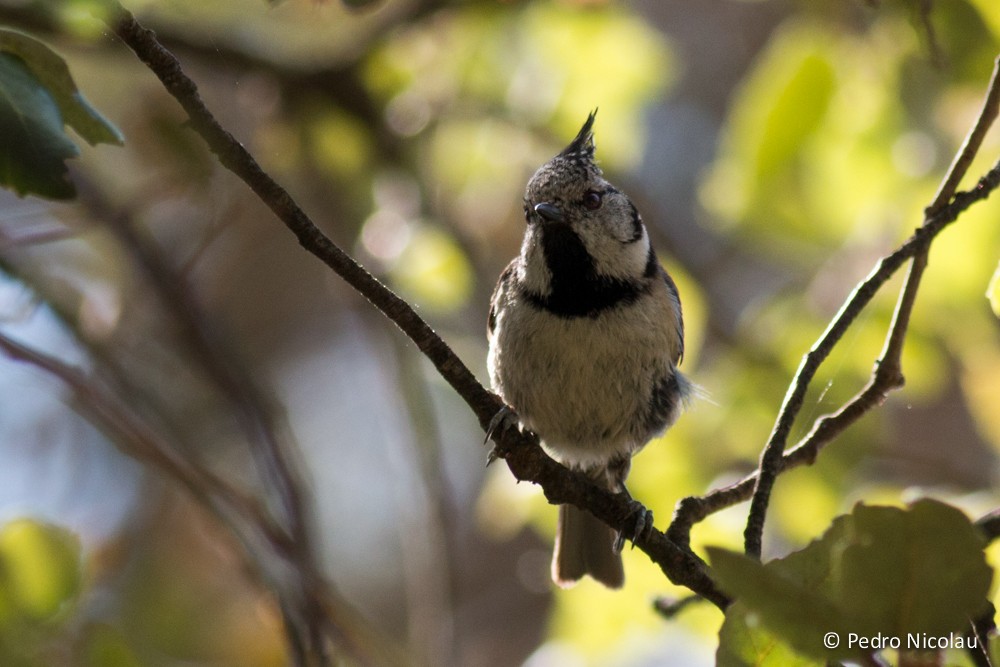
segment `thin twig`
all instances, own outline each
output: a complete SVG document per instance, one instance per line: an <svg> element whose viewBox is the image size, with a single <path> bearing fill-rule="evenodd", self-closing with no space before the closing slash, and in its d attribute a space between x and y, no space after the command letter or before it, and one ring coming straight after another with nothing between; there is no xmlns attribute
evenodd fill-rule
<svg viewBox="0 0 1000 667"><path fill-rule="evenodd" d="M220 518L231 524L234 519L259 527L268 540L280 546L287 542L287 538L279 527L273 524L255 499L243 493L215 474L194 464L156 436L155 430L149 427L123 403L102 389L79 370L0 333L0 350L10 358L32 365L57 378L72 390L77 402L99 427L113 435L112 440L124 453L158 470L184 487L198 500Z"/></svg>
<svg viewBox="0 0 1000 667"><path fill-rule="evenodd" d="M278 552L295 563L294 571L301 575L298 594L312 613L297 613L289 619L289 627L301 625L301 632L312 639L292 642L305 645L304 653L322 653L320 634L322 619L312 595L316 583L321 580L315 554L307 504L302 496L300 476L289 459L290 444L281 438L288 430L278 417L279 411L244 369L244 365L218 335L216 328L210 325L211 317L206 313L181 274L171 266L148 233L138 225L129 211L112 207L95 187L82 178L77 178L82 201L90 207L128 251L145 275L155 295L167 310L185 348L210 380L218 387L233 407L260 476L276 502L279 520L273 527L284 535L274 546Z"/></svg>
<svg viewBox="0 0 1000 667"><path fill-rule="evenodd" d="M926 213L929 217L948 204L971 165L988 131L1000 113L1000 55L995 60L986 96L980 113L973 127L957 153L929 209Z"/></svg>
<svg viewBox="0 0 1000 667"><path fill-rule="evenodd" d="M748 555L759 558L761 554L763 529L771 491L780 469L788 435L804 400L807 389L815 373L847 329L878 289L880 285L871 291L856 290L819 341L804 358L789 389L770 438L762 454L757 481L752 498L745 531L745 550ZM868 390L862 391L856 400L842 410L838 432L883 400L889 391L902 386L901 353L919 283L927 263L927 254L930 244L929 239L915 250L910 271L901 293L883 352ZM948 171L933 202L926 210L922 229L930 228L938 213L945 210L981 145L983 138L997 115L1000 98L999 70L1000 62L997 58L981 113Z"/></svg>
<svg viewBox="0 0 1000 667"><path fill-rule="evenodd" d="M982 611L974 617L970 618L969 627L964 635L966 642L966 651L976 667L992 667L993 663L989 652L989 637L997 631L995 620L996 609L992 601L986 600Z"/></svg>
<svg viewBox="0 0 1000 667"><path fill-rule="evenodd" d="M938 234L970 206L986 197L1000 185L1000 161L982 177L973 190L958 193L949 205L941 209L894 252L882 258L872 273L854 289L824 334L805 357L795 377L798 385L794 384L789 393L810 381L822 361L845 330L881 288L905 262L926 249ZM884 398L883 385L879 382L871 384L836 413L820 418L806 437L786 453L780 450L777 462L767 464L773 478L784 470L814 462L820 449ZM751 498L759 486L762 467L733 485L714 490L705 496L684 498L678 503L668 535L677 545L688 546L693 525L716 512ZM786 409L797 411L802 399L799 395L799 406L791 406L786 396Z"/></svg>
<svg viewBox="0 0 1000 667"><path fill-rule="evenodd" d="M696 595L689 595L678 598L657 597L653 602L654 609L662 616L666 619L672 619L677 617L682 611L695 604L705 602L703 597Z"/></svg>
<svg viewBox="0 0 1000 667"><path fill-rule="evenodd" d="M994 541L1000 537L1000 507L986 514L975 522L976 526L987 540L989 542Z"/></svg>

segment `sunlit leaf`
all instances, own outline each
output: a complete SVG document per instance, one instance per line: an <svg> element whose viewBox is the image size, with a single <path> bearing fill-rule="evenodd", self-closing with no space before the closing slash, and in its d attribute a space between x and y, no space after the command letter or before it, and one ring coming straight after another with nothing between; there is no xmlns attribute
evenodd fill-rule
<svg viewBox="0 0 1000 667"><path fill-rule="evenodd" d="M598 106L614 121L604 123L599 115L597 138L601 158L616 167L635 166L642 157L643 124L639 113L647 100L666 89L674 79L673 61L669 47L663 36L650 28L645 21L612 5L595 9L569 9L558 4L536 3L529 6L523 20L526 43L538 57L530 85L513 86L508 97L515 107L537 109L539 98L556 100L556 119L561 135L573 136L588 112ZM531 64L525 62L521 74L525 76Z"/></svg>
<svg viewBox="0 0 1000 667"><path fill-rule="evenodd" d="M990 29L997 40L1000 40L1000 11L997 11L997 7L993 0L969 0L969 4L977 9L981 16L983 21Z"/></svg>
<svg viewBox="0 0 1000 667"><path fill-rule="evenodd" d="M349 115L333 111L326 111L318 116L309 128L310 147L317 163L334 174L341 177L362 173L368 165L371 157L371 148L364 127Z"/></svg>
<svg viewBox="0 0 1000 667"><path fill-rule="evenodd" d="M782 567L779 561L763 564L742 554L711 547L708 551L713 569L724 590L737 597L751 613L759 615L760 621L772 633L801 653L821 659L828 657L839 659L861 658L862 653L857 647L841 646L828 654L823 643L824 634L831 631L845 635L850 629L851 619L826 595L817 588L817 577L808 577L806 572ZM828 568L827 554L817 553L813 559L798 559L800 567L820 572ZM730 626L731 640L739 644L745 641Z"/></svg>
<svg viewBox="0 0 1000 667"><path fill-rule="evenodd" d="M837 84L833 50L828 39L819 39L819 29L810 25L786 29L773 40L738 93L727 127L724 147L729 159L720 163L710 179L706 195L712 208L733 221L745 216L766 197L773 197L777 188L790 188L795 182L795 168L806 141L817 131L829 108ZM771 206L780 206L781 201L774 201Z"/></svg>
<svg viewBox="0 0 1000 667"><path fill-rule="evenodd" d="M393 277L404 292L412 296L420 306L443 310L455 309L465 303L471 293L473 276L468 260L456 242L441 231L429 226L418 226L392 272Z"/></svg>
<svg viewBox="0 0 1000 667"><path fill-rule="evenodd" d="M983 606L993 576L983 554L984 540L965 515L953 507L930 499L922 499L906 509L857 505L848 520L849 536L837 547L843 547L840 560L839 601L856 616L865 620L869 629L886 633L928 633L937 636L960 630Z"/></svg>

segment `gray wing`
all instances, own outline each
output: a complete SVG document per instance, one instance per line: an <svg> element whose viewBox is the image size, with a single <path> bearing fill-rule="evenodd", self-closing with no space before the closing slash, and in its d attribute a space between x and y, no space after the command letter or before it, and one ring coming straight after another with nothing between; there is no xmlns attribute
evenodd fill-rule
<svg viewBox="0 0 1000 667"><path fill-rule="evenodd" d="M506 292L509 288L509 284L514 280L517 262L517 258L513 259L501 274L491 297L489 313L487 323L487 338L491 339L496 328L497 312L500 306L500 302Z"/></svg>
<svg viewBox="0 0 1000 667"><path fill-rule="evenodd" d="M679 352L677 357L674 361L674 365L679 365L683 359L684 351L684 330L682 310L679 294L677 287L670 275L661 267L662 275L668 290L672 296L675 303L677 316L676 320L677 324L676 332L678 337L679 344L678 348Z"/></svg>

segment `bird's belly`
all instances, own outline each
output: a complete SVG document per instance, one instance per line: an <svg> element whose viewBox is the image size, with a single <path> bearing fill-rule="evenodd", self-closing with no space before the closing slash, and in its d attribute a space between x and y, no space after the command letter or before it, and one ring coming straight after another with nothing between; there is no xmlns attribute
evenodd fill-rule
<svg viewBox="0 0 1000 667"><path fill-rule="evenodd" d="M519 414L525 426L538 433L547 449L563 463L588 468L641 448L650 436L647 417L653 388L657 381L672 372L665 329L655 326L632 326L605 316L600 322L589 318L556 318L525 309L510 315L523 321L502 323L497 332L496 348L508 359L493 371L495 384L504 398ZM628 318L628 310L624 308L617 318Z"/></svg>

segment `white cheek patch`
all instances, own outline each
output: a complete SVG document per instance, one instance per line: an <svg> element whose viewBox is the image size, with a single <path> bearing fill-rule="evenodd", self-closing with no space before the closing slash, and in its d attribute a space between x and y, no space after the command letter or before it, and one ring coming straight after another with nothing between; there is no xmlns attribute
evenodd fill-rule
<svg viewBox="0 0 1000 667"><path fill-rule="evenodd" d="M648 261L650 245L647 230L643 227L640 237L636 241L623 242L607 234L584 234L583 239L589 253L593 259L595 268L598 274L621 279L634 279L643 275Z"/></svg>

